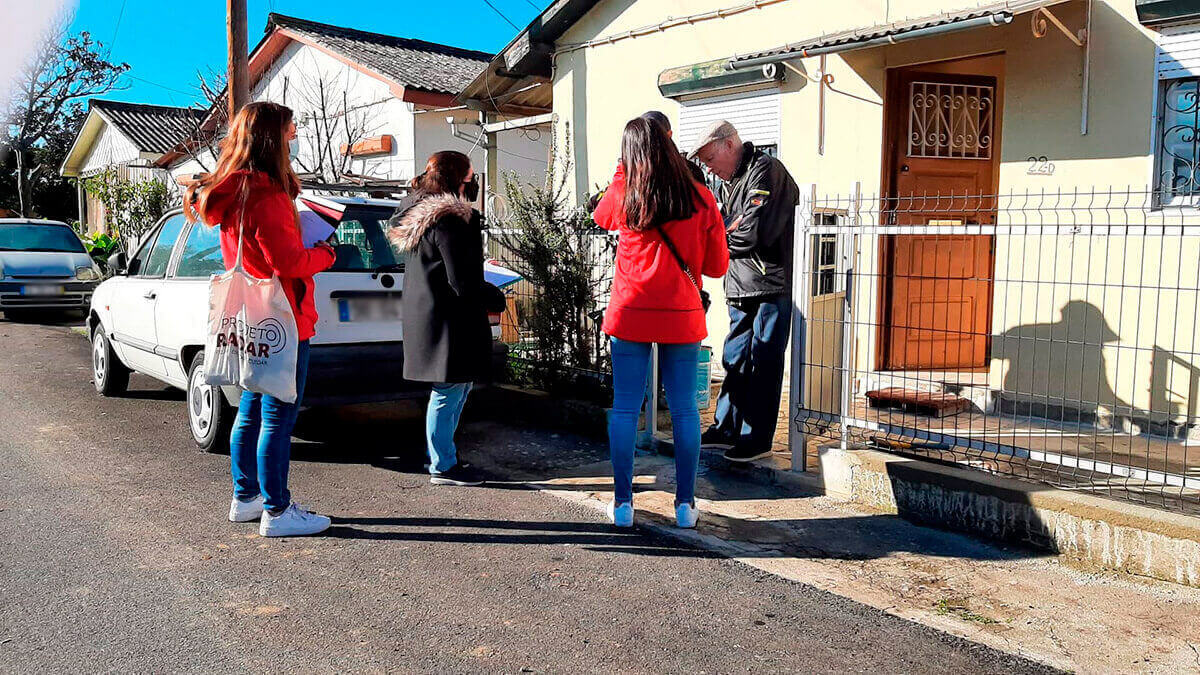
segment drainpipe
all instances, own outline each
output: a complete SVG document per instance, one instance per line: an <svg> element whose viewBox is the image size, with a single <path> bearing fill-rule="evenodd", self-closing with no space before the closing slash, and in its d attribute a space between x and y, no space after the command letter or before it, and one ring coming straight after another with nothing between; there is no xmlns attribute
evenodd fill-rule
<svg viewBox="0 0 1200 675"><path fill-rule="evenodd" d="M880 37L862 41L815 47L811 49L799 49L782 53L740 60L736 56L729 59L726 65L726 70L739 70L755 68L788 60L863 49L941 35L979 27L1005 25L1011 23L1013 16L1011 12L1003 11L962 21L913 30L899 34Z"/></svg>

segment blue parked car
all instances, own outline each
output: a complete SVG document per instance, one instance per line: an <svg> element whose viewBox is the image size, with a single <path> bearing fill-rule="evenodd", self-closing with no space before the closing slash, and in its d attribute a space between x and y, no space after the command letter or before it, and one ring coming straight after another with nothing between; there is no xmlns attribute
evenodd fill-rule
<svg viewBox="0 0 1200 675"><path fill-rule="evenodd" d="M67 224L56 221L25 219L0 219L0 310L10 319L27 316L36 311L55 311L85 314L89 308L92 294L101 277L100 271L87 252L81 240Z"/></svg>

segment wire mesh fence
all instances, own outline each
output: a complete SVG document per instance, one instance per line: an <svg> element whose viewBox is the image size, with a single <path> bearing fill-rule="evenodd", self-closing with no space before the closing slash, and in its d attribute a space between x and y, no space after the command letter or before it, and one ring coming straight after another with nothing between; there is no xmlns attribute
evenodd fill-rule
<svg viewBox="0 0 1200 675"><path fill-rule="evenodd" d="M507 308L501 319L501 338L510 348L510 375L514 381L548 389L567 387L577 396L604 398L611 383L611 364L608 339L601 330L603 312L608 303L615 266L615 235L601 231L582 233L562 245L575 247L575 254L568 257L581 268L581 284L565 283L582 291L572 298L572 291L560 281L542 282L526 277L506 288ZM497 264L519 270L529 266L528 261L519 260L506 242L506 230L494 229L485 233L485 255ZM554 349L545 349L548 343L554 343Z"/></svg>
<svg viewBox="0 0 1200 675"><path fill-rule="evenodd" d="M1125 189L976 196L879 197L860 194L820 196L814 188L801 205L797 222L796 297L800 313L796 360L802 364L791 401L796 431L810 436L967 465L994 472L1188 512L1200 512L1200 354L1200 211L1184 206L1162 206L1151 191Z"/></svg>

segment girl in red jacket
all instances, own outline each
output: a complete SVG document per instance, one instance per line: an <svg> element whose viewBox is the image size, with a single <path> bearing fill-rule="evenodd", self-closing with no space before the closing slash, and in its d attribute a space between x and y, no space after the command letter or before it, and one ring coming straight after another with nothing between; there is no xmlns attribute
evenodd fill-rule
<svg viewBox="0 0 1200 675"><path fill-rule="evenodd" d="M620 232L611 301L606 311L603 328L612 340L614 401L609 423L610 451L614 474L614 500L609 507L610 518L618 526L630 526L633 520L632 487L635 433L647 381L652 343L659 344L660 363L672 418L677 476L676 514L679 527L694 528L698 515L693 499L700 447L700 419L694 392L700 343L707 335L704 307L701 296L701 275L720 278L727 270L729 258L722 218L711 192L695 181L662 125L639 117L625 125L621 161L612 184L596 208L593 218L603 228Z"/></svg>
<svg viewBox="0 0 1200 675"><path fill-rule="evenodd" d="M261 518L260 533L263 537L314 534L329 528L330 518L309 512L293 502L287 486L291 434L302 399L307 372L310 338L314 337L317 315L313 298L313 275L332 266L336 258L332 247L323 243L311 249L303 247L294 199L300 191L299 180L289 164L297 133L291 109L274 103L257 101L242 108L233 118L216 169L190 188L184 202L188 221L201 217L208 225L220 225L222 254L227 270L235 264L239 233L243 235L243 269L261 280L278 276L296 319L299 336L297 367L297 400L288 404L271 396L243 391L231 436L230 449L234 493L228 518L234 522L246 522Z"/></svg>

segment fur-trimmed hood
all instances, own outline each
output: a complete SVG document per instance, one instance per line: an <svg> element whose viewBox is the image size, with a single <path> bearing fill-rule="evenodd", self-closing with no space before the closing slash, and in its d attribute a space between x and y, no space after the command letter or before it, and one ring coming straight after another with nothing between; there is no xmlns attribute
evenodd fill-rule
<svg viewBox="0 0 1200 675"><path fill-rule="evenodd" d="M389 221L390 228L387 235L393 246L400 251L410 251L415 249L424 233L437 222L447 216L455 216L470 224L473 218L473 207L471 203L457 196L446 194L429 196L413 196L408 198L398 207L396 212Z"/></svg>

